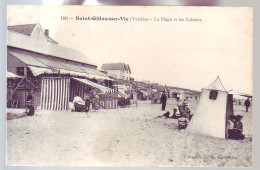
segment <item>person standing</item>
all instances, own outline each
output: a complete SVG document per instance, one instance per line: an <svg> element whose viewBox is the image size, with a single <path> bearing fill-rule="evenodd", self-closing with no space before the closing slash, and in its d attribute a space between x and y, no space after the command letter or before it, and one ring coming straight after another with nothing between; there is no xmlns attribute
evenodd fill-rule
<svg viewBox="0 0 260 170"><path fill-rule="evenodd" d="M90 107L90 98L89 94L86 94L85 99L85 111L88 112Z"/></svg>
<svg viewBox="0 0 260 170"><path fill-rule="evenodd" d="M162 110L165 110L167 99L167 95L166 97L165 91L164 91L161 96Z"/></svg>
<svg viewBox="0 0 260 170"><path fill-rule="evenodd" d="M248 97L244 104L246 107L246 112L248 112L248 108L250 107L250 102Z"/></svg>

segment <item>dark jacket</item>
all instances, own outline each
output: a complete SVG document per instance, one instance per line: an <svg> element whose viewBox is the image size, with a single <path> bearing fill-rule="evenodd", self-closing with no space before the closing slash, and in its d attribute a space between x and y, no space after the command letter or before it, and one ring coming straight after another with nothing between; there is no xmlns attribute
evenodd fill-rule
<svg viewBox="0 0 260 170"><path fill-rule="evenodd" d="M246 100L244 105L249 107L250 106L250 102L248 98L247 100Z"/></svg>
<svg viewBox="0 0 260 170"><path fill-rule="evenodd" d="M161 102L164 103L166 102L167 98L168 97L164 94L162 94L161 98Z"/></svg>

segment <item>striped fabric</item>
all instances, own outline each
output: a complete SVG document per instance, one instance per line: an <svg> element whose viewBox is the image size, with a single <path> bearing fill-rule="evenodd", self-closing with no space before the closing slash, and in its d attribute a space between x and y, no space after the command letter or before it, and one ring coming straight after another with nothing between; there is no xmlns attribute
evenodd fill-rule
<svg viewBox="0 0 260 170"><path fill-rule="evenodd" d="M104 93L99 95L100 99L101 99L100 102L101 105L104 106L105 109L117 109L118 107L118 100L117 93L115 92L113 93Z"/></svg>
<svg viewBox="0 0 260 170"><path fill-rule="evenodd" d="M42 79L41 98L41 105L40 103L41 109L50 110L67 110L68 106L69 97L69 93L70 79L68 78L44 78Z"/></svg>

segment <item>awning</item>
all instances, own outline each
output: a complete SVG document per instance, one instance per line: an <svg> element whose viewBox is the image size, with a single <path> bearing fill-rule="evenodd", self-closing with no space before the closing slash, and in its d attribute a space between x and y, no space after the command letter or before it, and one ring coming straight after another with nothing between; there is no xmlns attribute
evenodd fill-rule
<svg viewBox="0 0 260 170"><path fill-rule="evenodd" d="M114 92L114 90L112 89L101 85L90 81L86 79L75 78L71 78L78 81L79 81L83 83L91 86L95 88L99 89L104 93Z"/></svg>
<svg viewBox="0 0 260 170"><path fill-rule="evenodd" d="M100 79L107 80L114 81L114 80L108 77L100 76L98 75L88 74L88 78L93 79Z"/></svg>
<svg viewBox="0 0 260 170"><path fill-rule="evenodd" d="M70 63L68 63L65 61L60 61L49 58L44 58L46 57L39 54L32 53L28 54L25 54L17 52L8 51L8 56L9 54L15 57L27 65L31 70L32 71L34 76L37 76L44 73L49 74L54 74L59 72L61 74L69 74L75 76L80 76L92 79L98 79L114 81L114 80L110 78L106 75L97 69L95 68L89 68L74 64Z"/></svg>
<svg viewBox="0 0 260 170"><path fill-rule="evenodd" d="M233 98L252 98L252 95L238 92L233 91L229 91L231 92L228 92L228 94L233 94Z"/></svg>
<svg viewBox="0 0 260 170"><path fill-rule="evenodd" d="M33 75L36 76L46 73L47 74L54 74L53 70L52 69L40 67L28 66L32 72Z"/></svg>
<svg viewBox="0 0 260 170"><path fill-rule="evenodd" d="M114 80L107 77L100 76L87 74L87 73L71 71L70 70L58 69L45 68L41 67L28 66L32 72L34 76L38 76L42 74L58 74L56 73L64 74L68 74L74 76L78 76L85 77L91 79L95 78L96 79L101 79L110 80Z"/></svg>
<svg viewBox="0 0 260 170"><path fill-rule="evenodd" d="M13 73L7 71L6 73L6 77L9 78L24 78L21 76L19 76Z"/></svg>

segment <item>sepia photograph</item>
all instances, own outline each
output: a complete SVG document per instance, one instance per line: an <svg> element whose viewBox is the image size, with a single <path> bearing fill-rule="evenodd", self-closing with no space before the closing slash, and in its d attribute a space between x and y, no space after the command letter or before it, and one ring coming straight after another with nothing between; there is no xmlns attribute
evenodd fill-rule
<svg viewBox="0 0 260 170"><path fill-rule="evenodd" d="M249 7L141 6L76 6L66 5L62 6L34 5L10 5L7 7L6 78L6 165L11 166L118 167L252 167L253 91L253 9Z"/></svg>

